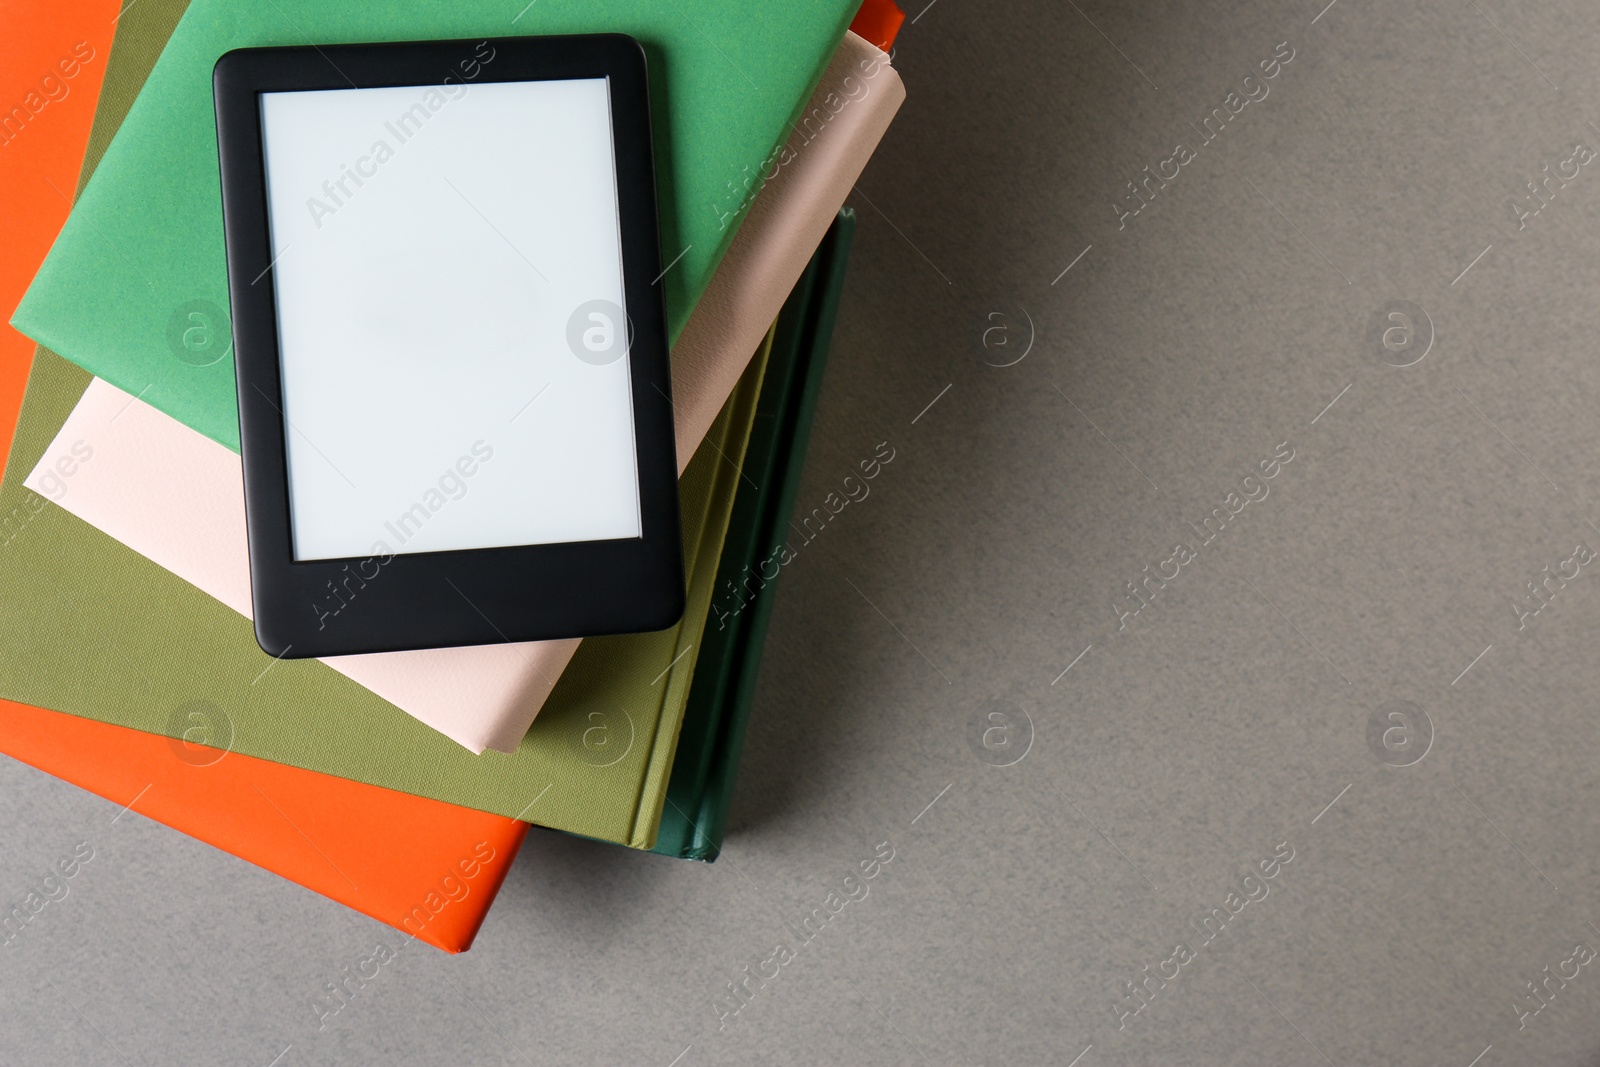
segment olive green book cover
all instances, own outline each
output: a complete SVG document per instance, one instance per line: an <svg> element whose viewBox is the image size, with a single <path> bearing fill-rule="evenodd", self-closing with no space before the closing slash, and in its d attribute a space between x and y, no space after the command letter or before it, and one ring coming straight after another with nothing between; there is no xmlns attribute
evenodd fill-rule
<svg viewBox="0 0 1600 1067"><path fill-rule="evenodd" d="M45 350L37 354L0 495L0 693L13 700L168 736L181 737L197 701L226 729L225 746L241 753L647 849L654 840L690 677L693 671L770 346L769 336L679 483L690 600L682 622L666 631L585 640L516 753L473 754L315 660L277 661L259 651L249 620L20 484L91 380L85 371Z"/></svg>

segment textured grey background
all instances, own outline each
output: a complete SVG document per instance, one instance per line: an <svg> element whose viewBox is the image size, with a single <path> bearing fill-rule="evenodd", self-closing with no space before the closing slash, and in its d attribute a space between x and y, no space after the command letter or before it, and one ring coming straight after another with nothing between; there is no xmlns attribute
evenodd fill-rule
<svg viewBox="0 0 1600 1067"><path fill-rule="evenodd" d="M855 196L862 224L800 501L813 507L884 440L897 452L878 480L786 569L724 860L709 868L535 832L471 953L455 958L413 946L321 1031L312 999L390 931L199 843L9 761L0 768L0 895L20 896L80 839L98 856L3 954L0 1062L98 1064L1072 1064L1593 1064L1600 1060L1600 965L1584 966L1520 1032L1514 1003L1529 982L1600 939L1594 644L1600 589L1585 567L1522 632L1513 606L1540 571L1600 542L1595 336L1600 167L1586 166L1522 229L1509 203L1582 144L1600 148L1600 12L1576 0L1151 4L938 1L903 32L897 58L910 98ZM1122 230L1111 203L1145 165L1153 166L1283 41L1294 60ZM734 1016L719 1021L717 1003L885 840L894 860ZM1396 369L1366 337L1371 315L1397 299L1420 305L1438 335L1419 363ZM1284 441L1296 456L1209 546L1190 529ZM1284 841L1295 856L1209 945L1193 926ZM1199 554L1124 630L1113 605L1181 540ZM1368 742L1368 719L1393 700L1426 712L1390 741L1421 761L1389 767ZM1116 1005L1182 941L1197 955L1119 1030Z"/></svg>

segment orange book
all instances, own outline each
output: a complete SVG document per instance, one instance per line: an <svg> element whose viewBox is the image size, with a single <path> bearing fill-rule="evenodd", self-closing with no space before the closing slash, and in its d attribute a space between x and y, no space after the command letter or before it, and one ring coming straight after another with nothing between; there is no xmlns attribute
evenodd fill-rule
<svg viewBox="0 0 1600 1067"><path fill-rule="evenodd" d="M0 752L231 853L449 952L468 949L528 830L527 823L204 746L0 700ZM84 160L119 8L115 0L26 0L0 7L0 203L13 208L0 214L0 301L9 317L66 219ZM0 447L10 443L35 345L7 325L0 325ZM211 737L206 708L191 711L196 742Z"/></svg>
<svg viewBox="0 0 1600 1067"><path fill-rule="evenodd" d="M12 207L0 215L0 300L7 322L67 217L87 146L118 11L115 0L64 0L59 4L25 0L0 6L0 201ZM7 444L15 424L35 344L7 325L0 325L0 427Z"/></svg>
<svg viewBox="0 0 1600 1067"><path fill-rule="evenodd" d="M891 52L898 32L905 20L905 14L893 0L863 0L850 27L851 31L885 52Z"/></svg>

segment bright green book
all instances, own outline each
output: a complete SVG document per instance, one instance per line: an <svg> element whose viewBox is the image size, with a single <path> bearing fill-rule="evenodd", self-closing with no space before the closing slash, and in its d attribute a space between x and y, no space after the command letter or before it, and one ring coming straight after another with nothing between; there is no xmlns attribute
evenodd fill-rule
<svg viewBox="0 0 1600 1067"><path fill-rule="evenodd" d="M43 345L237 452L237 410L231 354L209 363L184 348L182 325L196 308L225 317L228 300L211 78L217 57L237 47L601 32L627 32L642 41L648 54L663 256L673 260L662 278L671 339L675 340L729 243L751 195L843 37L858 0L806 0L769 6L736 0L277 0L262 4L225 0L193 0L12 321Z"/></svg>

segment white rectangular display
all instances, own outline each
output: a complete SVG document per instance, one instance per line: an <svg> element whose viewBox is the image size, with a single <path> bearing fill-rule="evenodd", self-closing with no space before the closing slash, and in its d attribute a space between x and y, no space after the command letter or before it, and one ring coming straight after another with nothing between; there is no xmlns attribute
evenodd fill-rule
<svg viewBox="0 0 1600 1067"><path fill-rule="evenodd" d="M639 537L641 527L608 81L592 79L262 93L260 98L281 360L293 553L298 561Z"/></svg>

